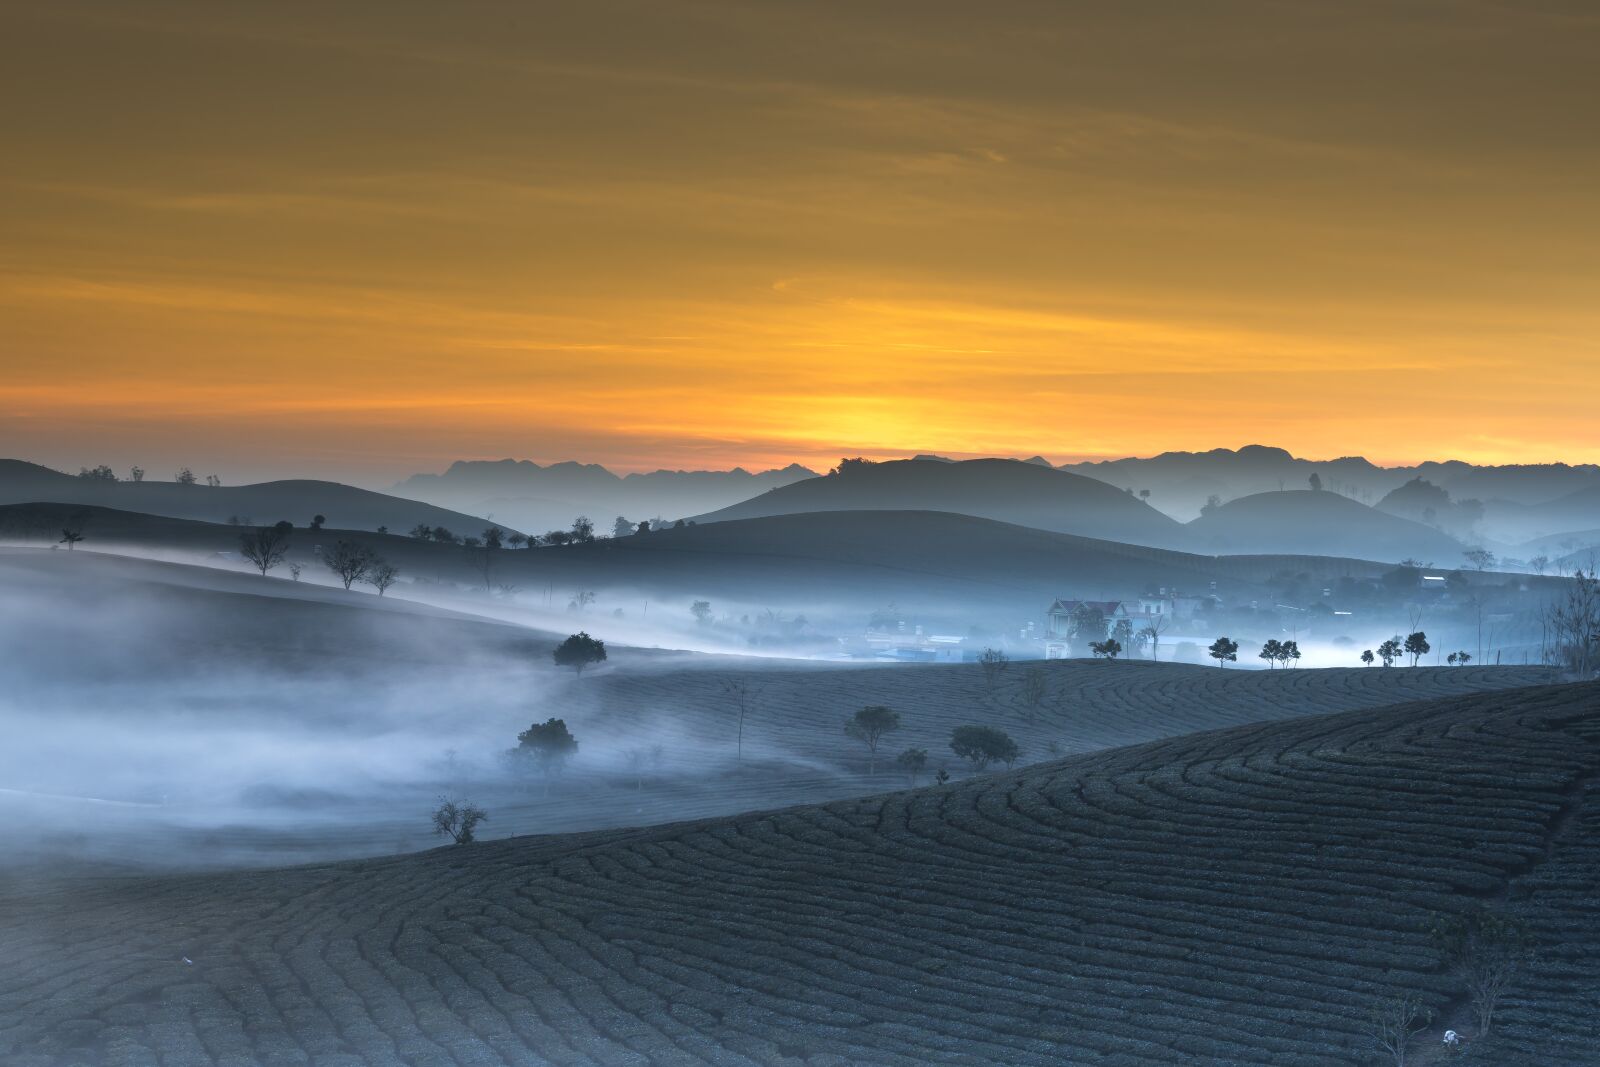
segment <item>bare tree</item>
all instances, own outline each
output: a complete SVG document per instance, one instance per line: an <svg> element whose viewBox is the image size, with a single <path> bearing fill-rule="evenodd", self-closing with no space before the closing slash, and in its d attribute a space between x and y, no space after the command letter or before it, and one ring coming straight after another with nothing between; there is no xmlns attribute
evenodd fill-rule
<svg viewBox="0 0 1600 1067"><path fill-rule="evenodd" d="M345 589L349 590L355 582L365 580L376 560L370 549L348 541L340 540L332 551L325 554L323 558L325 564L342 582Z"/></svg>
<svg viewBox="0 0 1600 1067"><path fill-rule="evenodd" d="M744 677L731 677L722 679L721 688L735 706L737 714L736 759L742 762L742 738L744 722L748 713L754 706L761 693L761 686Z"/></svg>
<svg viewBox="0 0 1600 1067"><path fill-rule="evenodd" d="M287 522L279 522L273 526L256 528L240 534L240 552L264 576L276 566L283 562L289 548L292 525Z"/></svg>
<svg viewBox="0 0 1600 1067"><path fill-rule="evenodd" d="M1463 551L1462 556L1478 571L1484 571L1495 564L1495 557L1493 553L1481 547L1476 547Z"/></svg>
<svg viewBox="0 0 1600 1067"><path fill-rule="evenodd" d="M1048 694L1048 677L1043 668L1029 668L1024 674L1020 690L1020 698L1025 709L1024 718L1031 722L1037 715Z"/></svg>
<svg viewBox="0 0 1600 1067"><path fill-rule="evenodd" d="M1000 675L1008 669L1009 663L1009 657L1004 651L993 648L985 648L978 661L982 670L986 688L993 690L999 679Z"/></svg>
<svg viewBox="0 0 1600 1067"><path fill-rule="evenodd" d="M475 828L482 822L489 821L486 812L467 801L459 801L442 795L431 817L435 835L449 836L456 845L471 844L475 839Z"/></svg>
<svg viewBox="0 0 1600 1067"><path fill-rule="evenodd" d="M1600 662L1600 577L1593 572L1587 573L1580 569L1567 583L1562 598L1547 611L1545 624L1550 636L1546 654L1547 659L1574 672L1581 678L1587 678Z"/></svg>
<svg viewBox="0 0 1600 1067"><path fill-rule="evenodd" d="M1419 994L1394 991L1381 997L1371 1008L1368 1021L1368 1033L1380 1050L1391 1056L1396 1067L1404 1067L1408 1051L1416 1035L1431 1021L1432 1013L1423 1003Z"/></svg>
<svg viewBox="0 0 1600 1067"><path fill-rule="evenodd" d="M363 579L366 583L375 587L380 597L384 595L385 591L396 583L400 572L395 566L380 558L375 558L369 572Z"/></svg>
<svg viewBox="0 0 1600 1067"><path fill-rule="evenodd" d="M1150 642L1152 661L1159 662L1159 644L1161 635L1167 630L1170 624L1170 618L1165 615L1156 615L1138 632Z"/></svg>

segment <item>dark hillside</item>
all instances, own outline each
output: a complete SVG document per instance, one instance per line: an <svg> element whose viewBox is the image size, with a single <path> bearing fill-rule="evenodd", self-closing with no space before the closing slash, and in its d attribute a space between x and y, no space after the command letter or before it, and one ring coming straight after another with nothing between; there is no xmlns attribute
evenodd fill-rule
<svg viewBox="0 0 1600 1067"><path fill-rule="evenodd" d="M1432 1047L1447 1024L1473 1040L1460 992L1426 933L1434 920L1487 904L1530 923L1536 958L1514 979L1474 1060L1506 1067L1592 1064L1593 1006L1600 993L1600 920L1592 890L1600 881L1600 686L1520 690L1202 733L918 791L658 828L491 842L412 857L263 873L82 883L35 895L14 886L0 905L0 1058L14 1067L135 1062L343 1063L892 1065L1227 1064L1350 1067L1377 1062L1364 1020L1373 1004L1412 991L1441 1015L1417 1044Z"/></svg>

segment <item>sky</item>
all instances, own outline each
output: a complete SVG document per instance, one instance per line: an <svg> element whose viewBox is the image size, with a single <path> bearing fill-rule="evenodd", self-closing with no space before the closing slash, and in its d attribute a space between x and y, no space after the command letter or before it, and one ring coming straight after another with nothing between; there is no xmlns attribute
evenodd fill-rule
<svg viewBox="0 0 1600 1067"><path fill-rule="evenodd" d="M1043 455L1056 461L1265 442L1311 457L1600 462L1600 63L1600 10L1586 0L1391 2L747 2L423 3L53 3L0 5L0 454L60 465L190 465L230 476L335 475L376 482L464 458L583 459L618 470L832 463L841 455Z"/></svg>

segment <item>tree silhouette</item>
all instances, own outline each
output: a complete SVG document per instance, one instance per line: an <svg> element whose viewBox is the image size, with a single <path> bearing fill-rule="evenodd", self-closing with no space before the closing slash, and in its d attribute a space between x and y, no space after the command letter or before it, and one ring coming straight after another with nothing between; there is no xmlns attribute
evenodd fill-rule
<svg viewBox="0 0 1600 1067"><path fill-rule="evenodd" d="M1004 651L993 648L985 648L978 661L982 670L986 687L992 690L998 681L999 677L1009 667L1009 657Z"/></svg>
<svg viewBox="0 0 1600 1067"><path fill-rule="evenodd" d="M603 641L593 638L584 631L566 638L553 652L553 659L557 666L572 667L579 676L588 665L605 661L608 657Z"/></svg>
<svg viewBox="0 0 1600 1067"><path fill-rule="evenodd" d="M912 747L905 750L896 758L896 763L908 773L911 787L915 787L917 778L926 765L928 758L926 749Z"/></svg>
<svg viewBox="0 0 1600 1067"><path fill-rule="evenodd" d="M861 708L845 726L846 735L865 744L869 750L869 776L875 773L876 748L882 736L900 727L900 716L887 706L873 705Z"/></svg>
<svg viewBox="0 0 1600 1067"><path fill-rule="evenodd" d="M376 556L366 547L340 539L333 550L324 554L323 559L325 566L337 576L347 591L355 582L365 580L376 560Z"/></svg>
<svg viewBox="0 0 1600 1067"><path fill-rule="evenodd" d="M1372 649L1362 651L1360 658L1364 665L1369 666L1373 663L1375 658Z"/></svg>
<svg viewBox="0 0 1600 1067"><path fill-rule="evenodd" d="M1412 666L1417 666L1420 657L1430 651L1431 647L1423 631L1417 631L1408 635L1404 640L1403 651L1411 656Z"/></svg>
<svg viewBox="0 0 1600 1067"><path fill-rule="evenodd" d="M434 833L441 836L450 836L456 845L471 844L475 839L475 829L479 823L488 821L488 816L483 810L468 802L440 796L439 805L432 814Z"/></svg>
<svg viewBox="0 0 1600 1067"><path fill-rule="evenodd" d="M1279 659L1282 648L1282 642L1277 639L1270 639L1263 644L1258 657L1269 662L1269 669L1275 668Z"/></svg>
<svg viewBox="0 0 1600 1067"><path fill-rule="evenodd" d="M1003 731L995 727L980 725L964 725L953 729L949 747L958 757L969 760L978 771L986 768L990 762L997 761L1005 762L1009 766L1018 758L1020 751L1015 741Z"/></svg>
<svg viewBox="0 0 1600 1067"><path fill-rule="evenodd" d="M1384 667L1390 667L1399 658L1402 653L1401 641L1398 635L1382 643L1378 649L1378 656L1382 661Z"/></svg>
<svg viewBox="0 0 1600 1067"><path fill-rule="evenodd" d="M368 584L375 587L380 597L384 595L385 591L396 583L400 572L395 566L380 558L376 558L364 580Z"/></svg>
<svg viewBox="0 0 1600 1067"><path fill-rule="evenodd" d="M1219 667L1224 667L1227 661L1236 661L1239 646L1238 642L1224 636L1215 640L1208 648L1208 655L1218 661Z"/></svg>
<svg viewBox="0 0 1600 1067"><path fill-rule="evenodd" d="M284 520L270 527L260 527L240 534L240 552L264 577L274 567L283 562L289 548L292 525Z"/></svg>
<svg viewBox="0 0 1600 1067"><path fill-rule="evenodd" d="M552 717L542 724L535 723L518 735L519 747L513 751L519 755L533 759L545 778L545 787L547 792L549 779L559 772L580 747L563 720Z"/></svg>
<svg viewBox="0 0 1600 1067"><path fill-rule="evenodd" d="M67 545L69 551L73 550L76 544L83 541L84 537L80 529L72 528L62 528L62 536L57 543Z"/></svg>

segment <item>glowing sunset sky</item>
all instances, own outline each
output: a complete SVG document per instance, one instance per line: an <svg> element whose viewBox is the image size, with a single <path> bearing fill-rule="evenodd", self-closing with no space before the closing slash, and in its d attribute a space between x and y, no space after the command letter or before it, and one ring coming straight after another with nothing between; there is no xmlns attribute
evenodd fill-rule
<svg viewBox="0 0 1600 1067"><path fill-rule="evenodd" d="M628 469L830 462L842 454L1125 455L1261 441L1320 458L1600 461L1600 14L1591 2L862 3L85 3L7 4L1 17L0 453L64 466L192 463L234 478L295 472L384 478L471 457L579 458Z"/></svg>

